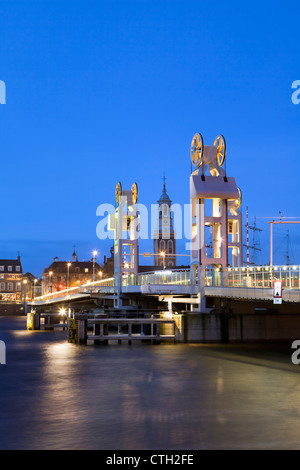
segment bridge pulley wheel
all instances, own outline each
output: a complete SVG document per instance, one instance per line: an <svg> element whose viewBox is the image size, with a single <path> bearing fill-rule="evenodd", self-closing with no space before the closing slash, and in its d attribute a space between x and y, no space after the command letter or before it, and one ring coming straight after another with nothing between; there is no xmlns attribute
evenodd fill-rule
<svg viewBox="0 0 300 470"><path fill-rule="evenodd" d="M223 165L225 159L226 153L226 142L224 136L220 134L221 135L218 135L214 142L214 146L217 147L217 160L220 167Z"/></svg>
<svg viewBox="0 0 300 470"><path fill-rule="evenodd" d="M203 158L204 147L204 143L202 135L200 133L196 133L193 138L191 145L191 159L193 164L197 167L198 167L202 164Z"/></svg>
<svg viewBox="0 0 300 470"><path fill-rule="evenodd" d="M115 199L117 204L119 205L122 192L122 187L121 182L118 182L116 186L115 193Z"/></svg>
<svg viewBox="0 0 300 470"><path fill-rule="evenodd" d="M239 196L239 198L235 200L235 208L238 209L239 209L242 203L242 194L240 188L238 188Z"/></svg>
<svg viewBox="0 0 300 470"><path fill-rule="evenodd" d="M132 196L132 200L133 204L136 204L138 199L138 188L137 183L133 183L132 188L131 186Z"/></svg>

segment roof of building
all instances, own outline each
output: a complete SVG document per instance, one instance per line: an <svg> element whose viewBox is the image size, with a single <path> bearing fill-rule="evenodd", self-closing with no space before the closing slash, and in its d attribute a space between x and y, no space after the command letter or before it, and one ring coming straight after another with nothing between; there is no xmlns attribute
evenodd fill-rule
<svg viewBox="0 0 300 470"><path fill-rule="evenodd" d="M35 277L32 273L28 272L24 274L24 277L26 277L30 279L31 280L32 280L36 279L36 275Z"/></svg>
<svg viewBox="0 0 300 470"><path fill-rule="evenodd" d="M0 259L0 263L2 264L17 265L21 265L21 261L17 259Z"/></svg>
<svg viewBox="0 0 300 470"><path fill-rule="evenodd" d="M76 268L79 268L81 273L85 268L92 269L93 267L93 261L78 261L74 262L64 261L54 261L49 267L44 269L44 272L51 272L49 271L57 272L61 272L65 273L67 270L67 266L69 262L70 264L69 271L74 272ZM100 265L96 262L95 263L95 269L101 269Z"/></svg>
<svg viewBox="0 0 300 470"><path fill-rule="evenodd" d="M19 267L20 267L20 271L17 272L22 272L22 268L21 261L18 259L0 259L0 266L4 266L4 270L3 268L2 272L10 272L12 271L8 271L8 266L12 266L12 268ZM16 271L14 268L13 271Z"/></svg>

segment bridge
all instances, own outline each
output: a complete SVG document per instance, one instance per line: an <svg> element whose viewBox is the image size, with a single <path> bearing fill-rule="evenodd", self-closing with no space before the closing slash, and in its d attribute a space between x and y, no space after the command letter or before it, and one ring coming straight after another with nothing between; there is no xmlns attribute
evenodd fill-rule
<svg viewBox="0 0 300 470"><path fill-rule="evenodd" d="M253 300L272 301L274 281L280 281L282 285L282 302L300 303L300 266L287 265L289 266L263 266L207 269L203 288L205 297L230 298L240 300ZM121 291L123 296L141 295L156 298L174 303L190 304L196 306L199 302L199 285L192 283L191 273L190 269L175 269L128 275L123 275ZM28 304L33 308L68 303L79 303L89 298L94 299L100 298L113 299L117 294L117 288L113 277L51 293L37 297Z"/></svg>
<svg viewBox="0 0 300 470"><path fill-rule="evenodd" d="M108 216L107 230L113 231L114 247L114 272L113 277L46 294L31 301L31 319L47 318L46 327L53 326L58 319L58 313L68 311L69 318L79 322L80 337L87 339L87 325L89 321L94 323L94 339L103 341L104 327L108 327L109 320L116 323L118 330L117 338L120 339L122 321L127 322L128 328L126 335L128 341L132 340L132 322L142 328L138 340L144 340L143 330L146 319L154 329L147 337L160 341L160 335L182 341L243 341L247 339L280 340L289 338L291 330L300 336L299 304L300 300L300 265L274 266L272 255L269 266L250 266L247 250L247 266L243 265L242 193L234 178L228 176L223 166L226 154L226 144L224 136L218 135L213 145L204 145L202 134L196 133L192 141L191 150L192 172L190 176L190 221L189 266L185 269L166 269L164 260L162 270L139 273L139 232L143 223L138 203L138 188L135 182L130 189L123 189L120 181L115 188L116 211ZM170 227L171 207L160 208L160 216L169 217L159 232L159 242L166 238L163 227ZM174 327L174 332L165 331L169 320ZM155 254L164 258L168 253L157 253L157 248ZM266 313L264 317L255 313Z"/></svg>

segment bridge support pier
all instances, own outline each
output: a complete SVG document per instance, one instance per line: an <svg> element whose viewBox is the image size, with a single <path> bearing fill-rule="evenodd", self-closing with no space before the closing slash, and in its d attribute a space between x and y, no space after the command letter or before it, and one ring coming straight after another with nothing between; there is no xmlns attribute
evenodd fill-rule
<svg viewBox="0 0 300 470"><path fill-rule="evenodd" d="M81 345L86 345L87 343L87 320L85 319L79 319L78 322L78 344Z"/></svg>
<svg viewBox="0 0 300 470"><path fill-rule="evenodd" d="M53 314L45 317L45 324L44 328L48 330L54 330L54 325L55 325L59 324L61 320L61 316L59 315L53 315Z"/></svg>
<svg viewBox="0 0 300 470"><path fill-rule="evenodd" d="M95 336L99 336L108 335L108 324L99 324L95 323L94 326L94 334ZM107 340L103 340L95 339L94 342L95 345L108 345L108 341Z"/></svg>
<svg viewBox="0 0 300 470"><path fill-rule="evenodd" d="M32 311L27 313L27 330L29 331L36 330L40 330L40 315L33 310Z"/></svg>

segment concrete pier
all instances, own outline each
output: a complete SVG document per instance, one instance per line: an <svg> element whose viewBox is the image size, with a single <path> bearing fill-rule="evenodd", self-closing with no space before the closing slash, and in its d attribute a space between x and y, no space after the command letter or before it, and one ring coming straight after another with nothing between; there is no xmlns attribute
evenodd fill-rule
<svg viewBox="0 0 300 470"><path fill-rule="evenodd" d="M257 309L255 313L232 314L228 313L213 313L207 314L195 312L188 312L175 314L168 312L157 313L153 316L148 315L137 317L129 313L123 315L118 311L103 315L96 314L92 312L83 314L75 314L71 324L68 318L68 341L78 344L88 344L88 341L92 341L96 344L108 344L109 340L119 342L126 341L130 344L134 341L144 341L151 340L154 344L163 341L171 341L177 343L249 343L272 342L285 342L300 339L300 313L270 313L265 309ZM27 316L27 330L33 330L63 328L67 328L67 323L57 314L29 312Z"/></svg>
<svg viewBox="0 0 300 470"><path fill-rule="evenodd" d="M206 314L188 313L181 315L174 315L175 325L175 336L176 342L193 343L255 343L278 342L287 342L293 339L300 339L300 315L294 314L270 314L262 312L263 313L234 315L226 314Z"/></svg>

